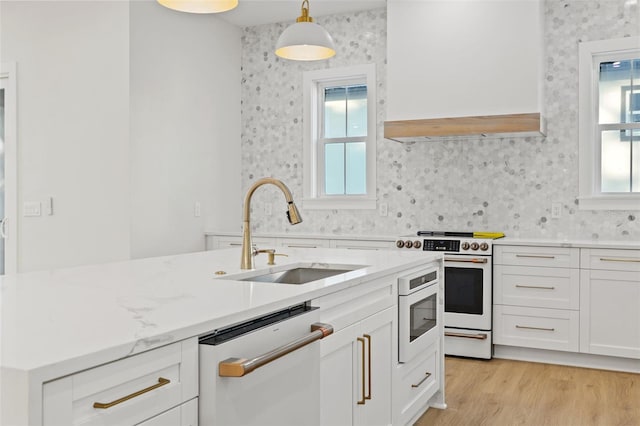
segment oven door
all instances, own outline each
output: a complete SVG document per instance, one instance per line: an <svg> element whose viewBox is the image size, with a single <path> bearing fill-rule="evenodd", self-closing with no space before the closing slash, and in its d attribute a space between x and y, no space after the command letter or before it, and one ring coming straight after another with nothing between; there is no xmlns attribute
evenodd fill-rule
<svg viewBox="0 0 640 426"><path fill-rule="evenodd" d="M399 319L398 323L399 329L399 362L403 363L411 360L412 358L421 353L438 339L438 325L441 320L438 313L438 284L434 284L420 290L405 296L399 296Z"/></svg>
<svg viewBox="0 0 640 426"><path fill-rule="evenodd" d="M445 255L445 304L444 325L448 327L483 330L491 330L492 290L492 283L491 258L487 256Z"/></svg>

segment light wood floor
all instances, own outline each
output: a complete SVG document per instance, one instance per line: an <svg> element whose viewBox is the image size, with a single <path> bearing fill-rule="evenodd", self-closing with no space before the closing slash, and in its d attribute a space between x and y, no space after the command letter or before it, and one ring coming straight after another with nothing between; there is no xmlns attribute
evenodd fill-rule
<svg viewBox="0 0 640 426"><path fill-rule="evenodd" d="M640 426L640 374L625 373L497 359L489 361L447 357L445 362L446 376L445 398L448 408L444 410L429 409L414 426L517 425L587 426L591 425L614 426Z"/></svg>

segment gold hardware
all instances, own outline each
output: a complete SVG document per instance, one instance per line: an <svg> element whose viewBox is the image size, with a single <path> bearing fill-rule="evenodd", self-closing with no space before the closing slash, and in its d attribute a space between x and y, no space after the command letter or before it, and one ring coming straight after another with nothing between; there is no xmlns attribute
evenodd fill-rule
<svg viewBox="0 0 640 426"><path fill-rule="evenodd" d="M158 383L136 392L111 402L107 403L94 402L93 408L100 409L107 409L114 406L131 399L156 389L162 386L169 384L171 380L160 377L158 379Z"/></svg>
<svg viewBox="0 0 640 426"><path fill-rule="evenodd" d="M254 267L251 237L250 218L250 206L251 198L256 189L261 186L267 184L272 184L279 188L284 194L288 207L287 216L290 224L294 225L303 221L294 202L290 191L286 185L280 180L273 178L261 178L252 185L247 192L244 202L243 217L243 236L241 254L241 269L253 269Z"/></svg>
<svg viewBox="0 0 640 426"><path fill-rule="evenodd" d="M261 253L265 253L268 255L268 259L267 264L270 265L275 265L275 256L283 256L288 257L288 255L286 254L276 253L276 249L262 249L258 250L254 250L253 255L256 256Z"/></svg>
<svg viewBox="0 0 640 426"><path fill-rule="evenodd" d="M533 327L516 325L514 326L518 329L527 329L545 331L555 331L555 328L549 328Z"/></svg>
<svg viewBox="0 0 640 426"><path fill-rule="evenodd" d="M468 338L482 340L486 340L487 338L487 334L485 333L473 334L461 333L449 332L445 332L444 335L448 337L453 337Z"/></svg>
<svg viewBox="0 0 640 426"><path fill-rule="evenodd" d="M365 398L366 400L365 393L365 341L362 337L357 337L357 341L361 343L362 345L361 367L362 387L362 399L357 401L357 405L361 405L365 404Z"/></svg>
<svg viewBox="0 0 640 426"><path fill-rule="evenodd" d="M309 16L309 1L307 0L303 0L301 8L301 16L296 19L296 22L313 22L313 18ZM306 4L306 9L305 6L305 2Z"/></svg>
<svg viewBox="0 0 640 426"><path fill-rule="evenodd" d="M367 334L363 334L364 338L368 340L368 396L365 396L365 399L371 399L371 391L372 387L371 380L372 376L371 369L372 371L371 360L371 340L372 340L371 336Z"/></svg>
<svg viewBox="0 0 640 426"><path fill-rule="evenodd" d="M532 258L549 259L555 259L555 256L539 255L524 255L516 254L516 257L527 258Z"/></svg>
<svg viewBox="0 0 640 426"><path fill-rule="evenodd" d="M258 368L263 366L304 346L328 336L333 333L333 326L323 323L312 323L310 333L266 353L257 356L251 359L241 358L229 358L219 363L218 368L220 377L241 377L246 375Z"/></svg>
<svg viewBox="0 0 640 426"><path fill-rule="evenodd" d="M610 258L600 258L600 261L611 262L623 262L640 263L640 259L630 259Z"/></svg>
<svg viewBox="0 0 640 426"><path fill-rule="evenodd" d="M485 258L481 258L463 259L450 258L444 257L445 262L449 262L470 263L480 263L485 264L489 261Z"/></svg>
<svg viewBox="0 0 640 426"><path fill-rule="evenodd" d="M422 385L431 375L431 373L427 372L426 371L426 376L422 379L416 384L412 384L411 386L412 388L416 388Z"/></svg>
<svg viewBox="0 0 640 426"><path fill-rule="evenodd" d="M522 285L516 284L515 287L518 288L525 288L538 289L553 290L556 288L553 286L548 287L546 286L536 286Z"/></svg>
<svg viewBox="0 0 640 426"><path fill-rule="evenodd" d="M290 245L287 245L287 247L292 248L317 248L317 246L316 245L308 244L299 244L295 245L294 244Z"/></svg>
<svg viewBox="0 0 640 426"><path fill-rule="evenodd" d="M220 271L216 271L215 274L216 275L225 275L226 273L226 271L218 270Z"/></svg>

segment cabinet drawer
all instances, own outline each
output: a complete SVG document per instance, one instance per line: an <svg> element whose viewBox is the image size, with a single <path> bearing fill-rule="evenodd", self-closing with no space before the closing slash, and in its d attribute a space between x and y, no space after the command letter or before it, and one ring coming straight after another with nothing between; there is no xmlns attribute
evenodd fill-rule
<svg viewBox="0 0 640 426"><path fill-rule="evenodd" d="M316 248L329 247L329 240L316 239L302 238L283 238L278 240L279 246L285 248Z"/></svg>
<svg viewBox="0 0 640 426"><path fill-rule="evenodd" d="M534 348L577 352L579 348L579 311L506 306L494 305L494 343L499 344Z"/></svg>
<svg viewBox="0 0 640 426"><path fill-rule="evenodd" d="M405 424L420 411L439 388L439 379L438 358L439 354L436 343L430 347L430 350L425 351L425 356L416 358L409 363L403 364L396 372L400 378L397 388L396 399L393 406L400 410L400 419L399 424Z"/></svg>
<svg viewBox="0 0 640 426"><path fill-rule="evenodd" d="M331 240L331 247L334 248L355 249L364 250L373 250L388 249L395 248L395 242L390 240L390 241L359 240Z"/></svg>
<svg viewBox="0 0 640 426"><path fill-rule="evenodd" d="M197 339L190 339L117 361L44 384L43 393L43 425L96 425L135 424L163 412L197 396L198 390L197 374L198 354ZM101 409L96 404L105 404Z"/></svg>
<svg viewBox="0 0 640 426"><path fill-rule="evenodd" d="M547 268L501 265L496 265L494 269L494 304L535 307L578 310L580 302L579 297L580 286L579 281L579 269L569 268Z"/></svg>
<svg viewBox="0 0 640 426"><path fill-rule="evenodd" d="M597 249L582 249L581 260L581 267L584 269L591 269L640 272L640 250ZM640 281L640 274L638 274L638 281Z"/></svg>
<svg viewBox="0 0 640 426"><path fill-rule="evenodd" d="M551 267L579 268L580 257L578 248L554 247L513 246L494 246L494 264L511 265Z"/></svg>
<svg viewBox="0 0 640 426"><path fill-rule="evenodd" d="M242 237L240 236L237 237L231 236L229 237L216 237L215 242L213 246L217 249L235 248L234 247L240 248L242 245ZM275 239L262 237L252 237L252 244L258 248L276 248L276 243Z"/></svg>

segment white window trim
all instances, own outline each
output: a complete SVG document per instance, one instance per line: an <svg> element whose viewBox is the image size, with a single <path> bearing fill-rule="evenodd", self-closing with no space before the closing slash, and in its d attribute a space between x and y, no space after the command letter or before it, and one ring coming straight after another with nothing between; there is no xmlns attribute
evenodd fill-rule
<svg viewBox="0 0 640 426"><path fill-rule="evenodd" d="M376 103L377 105L375 63L354 66L308 71L303 74L303 200L302 205L304 209L376 209L376 162L377 124ZM317 85L333 80L338 81L355 77L365 77L367 85L367 122L368 130L366 155L367 179L367 194L360 196L353 195L345 196L329 196L320 194L318 190L318 181L320 173L318 172L317 141L319 118L317 113Z"/></svg>
<svg viewBox="0 0 640 426"><path fill-rule="evenodd" d="M596 122L598 103L596 102L598 93L597 78L597 70L594 64L594 57L603 54L622 54L640 49L640 37L626 37L626 38L585 42L579 44L579 198L579 210L640 210L640 194L620 193L601 193L600 188L600 153Z"/></svg>

